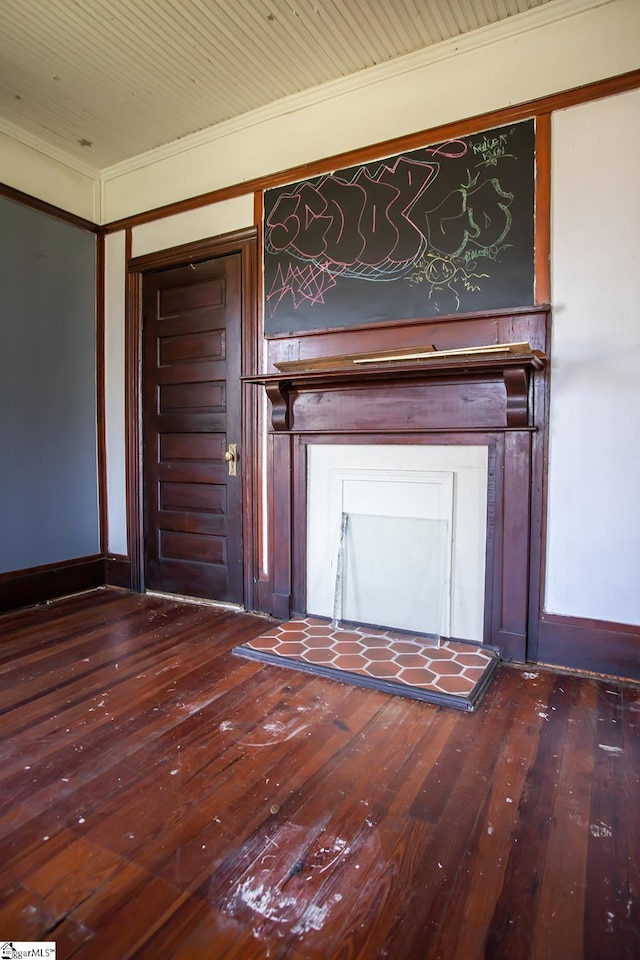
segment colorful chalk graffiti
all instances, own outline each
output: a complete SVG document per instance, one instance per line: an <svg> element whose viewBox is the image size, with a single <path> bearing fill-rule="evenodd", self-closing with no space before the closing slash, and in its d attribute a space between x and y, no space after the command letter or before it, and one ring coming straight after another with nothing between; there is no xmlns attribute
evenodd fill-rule
<svg viewBox="0 0 640 960"><path fill-rule="evenodd" d="M352 325L391 319L531 303L533 295L533 120L420 149L415 151L265 192L264 252L265 256L265 325L267 333Z"/></svg>

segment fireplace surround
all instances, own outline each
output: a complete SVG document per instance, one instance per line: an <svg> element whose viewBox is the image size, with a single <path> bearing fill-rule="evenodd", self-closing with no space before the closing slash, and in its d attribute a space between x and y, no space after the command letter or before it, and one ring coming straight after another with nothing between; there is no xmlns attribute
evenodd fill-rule
<svg viewBox="0 0 640 960"><path fill-rule="evenodd" d="M269 500L271 614L282 619L307 613L307 500L309 451L314 445L359 444L388 448L394 445L480 445L488 450L485 580L482 642L498 648L503 658L526 662L532 624L537 620L537 592L539 583L543 469L546 440L548 308L544 307L375 325L359 330L323 331L272 338L268 344L269 373L246 380L265 387L271 406ZM447 356L411 361L374 362L346 368L331 358L349 354L435 345L438 352L516 342L527 342L531 349L525 352Z"/></svg>

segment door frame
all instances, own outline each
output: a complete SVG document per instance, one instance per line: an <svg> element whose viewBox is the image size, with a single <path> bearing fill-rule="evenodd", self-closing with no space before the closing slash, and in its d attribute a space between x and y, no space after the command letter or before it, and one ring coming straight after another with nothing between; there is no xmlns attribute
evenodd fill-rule
<svg viewBox="0 0 640 960"><path fill-rule="evenodd" d="M130 563L130 588L136 592L144 592L143 472L142 432L142 293L144 276L153 271L178 267L231 254L239 254L241 258L241 332L242 376L257 375L259 359L257 227L252 227L217 237L185 244L137 257L127 259L125 331L125 392L127 529ZM241 453L242 465L243 606L247 609L254 609L254 584L258 550L258 528L253 507L259 487L257 449L260 409L258 391L243 383L241 399L242 409Z"/></svg>

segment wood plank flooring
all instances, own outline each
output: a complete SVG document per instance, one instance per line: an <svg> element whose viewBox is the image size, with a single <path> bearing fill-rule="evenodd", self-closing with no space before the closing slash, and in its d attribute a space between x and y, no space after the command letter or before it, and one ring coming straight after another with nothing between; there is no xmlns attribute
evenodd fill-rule
<svg viewBox="0 0 640 960"><path fill-rule="evenodd" d="M503 667L475 714L461 713L234 657L230 649L265 630L260 617L107 589L0 617L0 940L53 940L62 960L145 958L394 960L580 960L620 960L640 957L640 687L546 672Z"/></svg>

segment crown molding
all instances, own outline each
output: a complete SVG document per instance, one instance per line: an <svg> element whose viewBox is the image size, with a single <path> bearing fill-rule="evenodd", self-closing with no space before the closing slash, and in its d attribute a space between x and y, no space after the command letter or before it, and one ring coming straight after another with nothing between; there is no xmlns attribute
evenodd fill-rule
<svg viewBox="0 0 640 960"><path fill-rule="evenodd" d="M42 138L25 130L19 126L5 119L0 116L0 132L14 140L36 151L50 159L59 163L92 180L100 178L100 168L82 161L70 153L59 148Z"/></svg>
<svg viewBox="0 0 640 960"><path fill-rule="evenodd" d="M553 2L507 18L392 60L360 71L356 74L325 83L311 89L282 98L277 101L179 139L116 164L103 168L100 179L104 183L163 160L179 156L198 148L255 126L409 73L504 40L510 39L617 1L613 0L555 0Z"/></svg>

